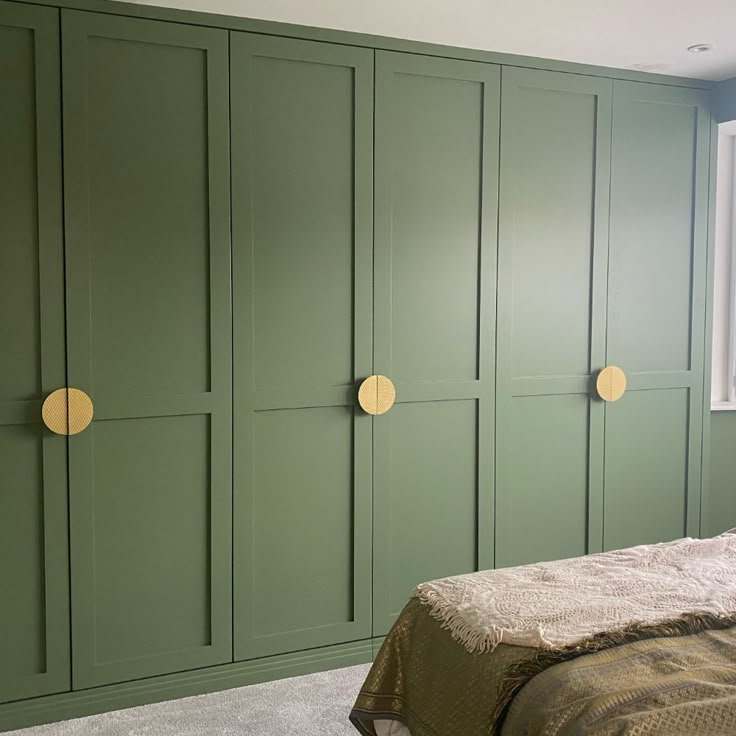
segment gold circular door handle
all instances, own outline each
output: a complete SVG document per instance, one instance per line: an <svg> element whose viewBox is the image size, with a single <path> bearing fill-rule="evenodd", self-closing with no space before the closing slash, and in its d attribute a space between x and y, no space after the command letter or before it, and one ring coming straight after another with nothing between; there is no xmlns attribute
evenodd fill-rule
<svg viewBox="0 0 736 736"><path fill-rule="evenodd" d="M42 406L42 418L47 428L53 432L62 435L73 435L82 432L92 421L94 411L92 400L84 391L74 388L60 388L48 395Z"/></svg>
<svg viewBox="0 0 736 736"><path fill-rule="evenodd" d="M362 409L367 413L373 415L380 415L385 413L393 406L396 396L395 388L390 379L382 375L372 375L364 380L361 384L358 391L358 401Z"/></svg>
<svg viewBox="0 0 736 736"><path fill-rule="evenodd" d="M617 401L625 392L627 384L626 376L622 369L616 366L608 366L599 372L596 382L596 389L601 399L608 402Z"/></svg>

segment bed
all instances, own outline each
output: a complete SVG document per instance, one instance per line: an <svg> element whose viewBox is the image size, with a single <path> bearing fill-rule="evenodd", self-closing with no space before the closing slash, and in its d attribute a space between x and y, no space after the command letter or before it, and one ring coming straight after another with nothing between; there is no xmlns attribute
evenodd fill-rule
<svg viewBox="0 0 736 736"><path fill-rule="evenodd" d="M736 530L709 540L686 539L567 560L448 578L419 585L384 641L350 714L351 721L363 736L574 736L665 736L722 736L736 733Z"/></svg>

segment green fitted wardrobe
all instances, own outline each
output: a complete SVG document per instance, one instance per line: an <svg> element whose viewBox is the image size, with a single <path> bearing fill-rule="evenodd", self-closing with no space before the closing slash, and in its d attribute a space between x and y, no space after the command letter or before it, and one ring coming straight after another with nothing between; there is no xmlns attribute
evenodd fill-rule
<svg viewBox="0 0 736 736"><path fill-rule="evenodd" d="M699 534L711 165L710 83L606 70L209 15L89 0L0 2L0 730L369 660L416 583L426 579ZM369 376L386 376L364 386L371 401L388 385L391 399L375 411L357 398ZM606 402L605 366L615 366L622 398Z"/></svg>

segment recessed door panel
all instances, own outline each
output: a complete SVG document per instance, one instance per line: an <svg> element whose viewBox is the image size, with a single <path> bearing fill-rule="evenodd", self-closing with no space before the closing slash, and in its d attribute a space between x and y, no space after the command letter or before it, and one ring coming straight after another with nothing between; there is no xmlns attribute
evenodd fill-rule
<svg viewBox="0 0 736 736"><path fill-rule="evenodd" d="M383 552L399 563L388 570L388 613L394 617L400 612L416 585L427 580L475 570L477 562L477 402L473 400L405 403L395 406L387 417L389 445L387 479L389 494L384 542L389 548Z"/></svg>
<svg viewBox="0 0 736 736"><path fill-rule="evenodd" d="M611 246L609 272L610 307L608 329L608 353L631 373L691 370L690 330L693 271L693 223L697 161L694 149L697 138L699 109L694 102L647 99L649 85L625 87L616 86L614 114L611 213ZM641 94L629 94L638 89Z"/></svg>
<svg viewBox="0 0 736 736"><path fill-rule="evenodd" d="M385 414L374 417L374 635L385 634L416 584L425 580L492 566L493 494L492 430L494 365L495 253L499 72L496 66L381 52L376 56L375 307L375 372L389 377L396 387L396 404Z"/></svg>
<svg viewBox="0 0 736 736"><path fill-rule="evenodd" d="M496 564L512 565L600 551L602 540L603 405L590 401L591 373L605 358L607 228L610 133L611 82L604 79L540 71L503 68L503 87L499 234L498 365L496 435Z"/></svg>
<svg viewBox="0 0 736 736"><path fill-rule="evenodd" d="M208 454L210 431L208 416L173 416L95 422L91 429L95 454L94 477L95 499L95 635L99 662L118 663L210 645L210 624L209 547L211 516L209 509L210 473Z"/></svg>
<svg viewBox="0 0 736 736"><path fill-rule="evenodd" d="M253 532L254 585L253 589L254 627L257 635L265 637L328 625L338 625L353 620L353 514L351 494L345 491L352 487L353 417L352 407L337 406L258 412L255 421ZM308 478L309 484L300 495L297 491Z"/></svg>
<svg viewBox="0 0 736 736"><path fill-rule="evenodd" d="M90 429L70 439L74 686L81 688L231 661L231 357L227 34L223 31L64 10L62 17L65 110L65 158L69 382L92 397L95 417Z"/></svg>
<svg viewBox="0 0 736 736"><path fill-rule="evenodd" d="M689 432L689 390L680 388L665 390L649 390L631 391L615 404L608 407L606 422L604 537L606 549L618 549L646 543L669 541L686 535L687 483Z"/></svg>
<svg viewBox="0 0 736 736"><path fill-rule="evenodd" d="M231 93L233 104L233 248L235 376L235 657L239 660L370 637L371 420L356 407L357 384L371 373L371 331L372 229L371 215L373 52L333 45L233 33L232 42Z"/></svg>
<svg viewBox="0 0 736 736"><path fill-rule="evenodd" d="M91 321L92 367L97 392L148 394L159 392L194 393L209 391L209 273L207 117L207 52L201 48L163 45L130 38L113 38L91 32L86 40L88 106L87 121L87 171L89 182L90 279L93 285ZM119 72L115 85L110 85L110 71Z"/></svg>
<svg viewBox="0 0 736 736"><path fill-rule="evenodd" d="M497 546L496 567L506 567L547 560L579 556L587 553L588 533L588 474L589 438L588 397L580 394L532 396L515 397L511 403L511 422L503 428L508 437L506 447L512 448L511 454L498 459L503 463L505 487L516 489L516 493L504 497L502 521L496 531Z"/></svg>
<svg viewBox="0 0 736 736"><path fill-rule="evenodd" d="M505 224L513 231L513 245L508 254L513 275L513 288L509 289L511 297L511 372L513 377L538 376L587 376L590 372L590 354L593 247L593 207L595 187L598 94L582 93L578 87L551 89L524 83L530 75L504 70L510 85L507 92L508 109L503 110L509 122L504 138L503 202L509 207ZM534 74L531 79L544 80L546 76Z"/></svg>
<svg viewBox="0 0 736 736"><path fill-rule="evenodd" d="M252 85L249 104L254 145L251 166L254 240L255 378L257 384L290 384L347 385L353 381L352 335L353 259L353 163L348 153L353 150L353 111L354 71L353 67L255 55L251 63Z"/></svg>
<svg viewBox="0 0 736 736"><path fill-rule="evenodd" d="M4 164L0 193L3 210L2 285L0 292L0 312L7 316L0 324L0 345L3 357L3 380L0 389L0 402L41 396L41 370L40 299L38 279L37 203L38 171L35 160L37 150L36 131L39 124L35 110L37 94L36 75L37 54L48 54L43 45L58 44L58 39L51 35L54 11L30 13L24 8L4 3L0 7L0 54L2 93L4 102L0 128ZM54 64L40 70L52 85L56 76L56 87L45 91L58 96L58 65Z"/></svg>
<svg viewBox="0 0 736 736"><path fill-rule="evenodd" d="M390 189L393 248L391 266L392 319L391 324L392 380L399 382L478 379L478 275L479 249L478 226L481 206L479 166L482 159L483 133L483 83L479 81L398 72L392 76L392 127L390 133L392 179L384 184Z"/></svg>
<svg viewBox="0 0 736 736"><path fill-rule="evenodd" d="M13 664L13 674L26 679L46 670L45 644L46 613L44 587L39 584L45 567L43 529L44 508L42 466L42 425L19 424L0 427L0 458L4 476L0 512L1 527L0 546L3 561L13 560L14 579L34 581L34 585L21 585L13 588L3 601L2 612L3 631L8 632L3 639L4 665ZM10 583L10 569L3 569L3 581ZM10 567L6 561L4 567Z"/></svg>
<svg viewBox="0 0 736 736"><path fill-rule="evenodd" d="M41 404L46 395L66 384L65 360L61 159L61 132L58 10L15 3L0 2L0 98L3 102L0 117L0 296L0 469L0 588L3 592L0 617L0 702L60 692L70 689L66 439L47 430L41 420Z"/></svg>

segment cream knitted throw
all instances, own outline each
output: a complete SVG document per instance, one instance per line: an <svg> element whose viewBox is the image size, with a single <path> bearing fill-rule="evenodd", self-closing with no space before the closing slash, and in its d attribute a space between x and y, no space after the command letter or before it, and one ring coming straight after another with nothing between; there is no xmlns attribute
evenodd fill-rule
<svg viewBox="0 0 736 736"><path fill-rule="evenodd" d="M641 546L577 558L481 572L419 584L414 594L469 652L491 651L499 644L546 648L567 646L600 633L616 630L635 624L657 624L688 613L732 614L736 612L736 529L718 537L703 540L687 538L668 543Z"/></svg>

